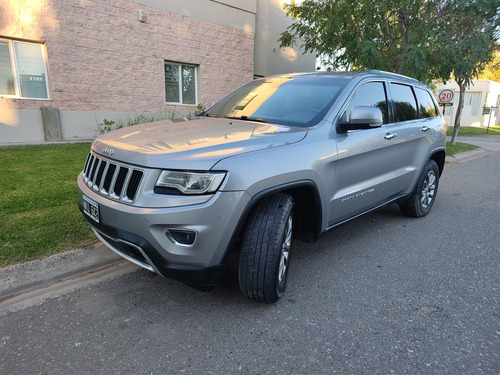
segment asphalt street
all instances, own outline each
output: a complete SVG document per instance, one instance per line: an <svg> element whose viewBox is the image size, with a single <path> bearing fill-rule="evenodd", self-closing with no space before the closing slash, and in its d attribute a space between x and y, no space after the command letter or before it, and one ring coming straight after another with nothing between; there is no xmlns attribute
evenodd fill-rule
<svg viewBox="0 0 500 375"><path fill-rule="evenodd" d="M241 297L234 272L228 272L225 283L212 293L203 293L125 263L20 297L16 304L0 306L0 374L383 374L500 374L500 232L498 228L500 217L500 152L492 151L471 160L446 166L434 207L427 217L420 219L407 218L393 205L340 226L325 234L314 244L295 242L287 292L281 300L272 305L259 304Z"/></svg>

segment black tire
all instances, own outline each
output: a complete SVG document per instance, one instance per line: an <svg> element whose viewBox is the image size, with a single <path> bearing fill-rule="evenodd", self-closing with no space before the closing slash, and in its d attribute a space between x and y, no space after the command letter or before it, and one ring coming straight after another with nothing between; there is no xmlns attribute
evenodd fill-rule
<svg viewBox="0 0 500 375"><path fill-rule="evenodd" d="M429 160L426 165L419 178L413 194L403 203L399 205L401 210L405 215L418 218L427 215L430 211L434 203L437 194L439 182L439 169L437 163L433 160Z"/></svg>
<svg viewBox="0 0 500 375"><path fill-rule="evenodd" d="M293 198L289 195L280 193L262 199L253 210L249 217L242 234L241 250L238 270L240 287L243 294L254 300L267 303L272 303L279 299L285 292L290 260L293 223Z"/></svg>

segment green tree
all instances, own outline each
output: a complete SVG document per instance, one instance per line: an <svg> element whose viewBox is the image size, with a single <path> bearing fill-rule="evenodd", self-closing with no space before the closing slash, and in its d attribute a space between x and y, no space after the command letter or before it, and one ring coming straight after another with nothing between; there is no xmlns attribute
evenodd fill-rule
<svg viewBox="0 0 500 375"><path fill-rule="evenodd" d="M498 0L361 0L354 2L343 0L305 0L299 6L293 2L285 6L288 15L296 19L281 35L280 42L282 47L300 45L308 52L317 52L324 64L334 69L342 68L355 69L381 69L411 76L427 83L435 79L446 81L453 77L460 86L459 109L455 123L454 141L460 125L460 119L465 87L470 84L472 78L478 75L491 59L494 51L498 46L499 5Z"/></svg>
<svg viewBox="0 0 500 375"><path fill-rule="evenodd" d="M459 87L459 100L454 122L454 130L450 144L455 144L461 123L461 117L464 101L465 89L471 85L473 79L479 75L493 58L495 52L498 48L497 40L499 36L498 30L499 20L498 14L499 6L498 0L483 0L479 1L461 0L446 1L440 21L438 31L440 36L439 45L442 52L441 58L436 65L437 75L446 82L452 76Z"/></svg>
<svg viewBox="0 0 500 375"><path fill-rule="evenodd" d="M493 81L500 82L500 52L496 52L493 59L485 68L482 73L479 74L477 78L480 79L485 79Z"/></svg>
<svg viewBox="0 0 500 375"><path fill-rule="evenodd" d="M284 6L288 15L296 19L281 35L280 42L282 47L300 44L308 52L315 52L322 57L323 64L334 69L342 68L353 69L380 69L408 75L426 82L431 82L431 57L436 53L435 42L437 38L433 32L436 28L442 7L437 1L417 0L359 0L355 2L340 0L305 0L299 5L292 3Z"/></svg>

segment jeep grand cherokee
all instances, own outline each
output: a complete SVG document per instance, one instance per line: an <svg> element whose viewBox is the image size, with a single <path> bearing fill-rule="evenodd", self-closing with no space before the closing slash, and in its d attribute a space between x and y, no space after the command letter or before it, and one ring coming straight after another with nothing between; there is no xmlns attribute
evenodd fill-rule
<svg viewBox="0 0 500 375"><path fill-rule="evenodd" d="M362 72L289 74L254 80L234 91L192 120L155 122L118 130L98 137L93 143L82 173L78 177L81 211L99 239L111 249L132 262L166 277L197 287L214 287L219 272L232 252L239 254L239 282L243 294L258 301L274 302L285 292L293 237L312 242L323 232L358 216L393 202L399 203L403 213L415 217L427 215L435 201L439 178L444 168L446 124L428 87L411 78L379 71Z"/></svg>

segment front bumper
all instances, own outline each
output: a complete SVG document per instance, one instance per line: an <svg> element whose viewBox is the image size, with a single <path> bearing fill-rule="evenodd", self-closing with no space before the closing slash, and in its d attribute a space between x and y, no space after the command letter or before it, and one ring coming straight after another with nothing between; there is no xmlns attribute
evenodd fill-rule
<svg viewBox="0 0 500 375"><path fill-rule="evenodd" d="M97 236L106 246L128 260L168 278L180 281L187 284L198 286L215 285L217 276L224 263L225 257L233 242L245 209L250 199L249 195L243 191L229 192L218 192L204 203L191 205L159 208L144 208L113 201L96 193L87 186L80 174L78 181L80 194L79 207L85 220L92 226ZM168 236L168 230L195 231L196 241L188 246L177 243ZM90 216L84 213L82 196L86 196L98 204L99 214L99 222L94 221Z"/></svg>

